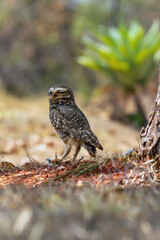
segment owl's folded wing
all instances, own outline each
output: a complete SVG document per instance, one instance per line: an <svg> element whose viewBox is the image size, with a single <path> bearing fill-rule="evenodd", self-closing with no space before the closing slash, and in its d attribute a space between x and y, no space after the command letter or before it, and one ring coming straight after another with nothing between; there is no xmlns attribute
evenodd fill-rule
<svg viewBox="0 0 160 240"><path fill-rule="evenodd" d="M95 135L92 131L90 127L89 123L87 119L83 113L80 109L68 108L69 109L64 108L66 109L60 109L62 110L58 113L62 116L59 116L60 121L59 122L59 128L64 131L67 135L80 141L85 144L89 144L102 150L103 150L103 148L99 142L99 141Z"/></svg>

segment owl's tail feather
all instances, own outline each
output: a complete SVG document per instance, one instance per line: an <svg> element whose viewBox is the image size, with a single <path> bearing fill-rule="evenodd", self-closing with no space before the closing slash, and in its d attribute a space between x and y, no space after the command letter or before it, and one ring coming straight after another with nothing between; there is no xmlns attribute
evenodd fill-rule
<svg viewBox="0 0 160 240"><path fill-rule="evenodd" d="M84 146L88 152L92 157L95 157L96 155L96 148L93 146L89 144L84 144Z"/></svg>
<svg viewBox="0 0 160 240"><path fill-rule="evenodd" d="M97 147L98 148L101 150L103 150L103 148L101 144L99 143Z"/></svg>

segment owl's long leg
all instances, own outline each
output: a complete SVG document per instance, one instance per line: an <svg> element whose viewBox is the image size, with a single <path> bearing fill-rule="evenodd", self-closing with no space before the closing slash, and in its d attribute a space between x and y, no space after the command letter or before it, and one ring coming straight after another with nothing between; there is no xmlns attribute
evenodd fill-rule
<svg viewBox="0 0 160 240"><path fill-rule="evenodd" d="M63 154L59 159L59 160L63 160L69 153L71 150L71 148L70 144L65 144L65 149Z"/></svg>
<svg viewBox="0 0 160 240"><path fill-rule="evenodd" d="M73 160L75 160L81 148L81 145L78 141L75 146L75 150L73 156Z"/></svg>

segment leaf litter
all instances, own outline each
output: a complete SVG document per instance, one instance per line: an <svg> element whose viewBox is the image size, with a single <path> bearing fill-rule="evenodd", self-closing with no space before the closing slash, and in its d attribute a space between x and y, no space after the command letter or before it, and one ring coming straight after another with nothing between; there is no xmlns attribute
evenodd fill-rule
<svg viewBox="0 0 160 240"><path fill-rule="evenodd" d="M130 154L125 156L103 157L99 156L95 159L91 158L85 159L78 161L72 161L72 159L68 159L64 161L59 162L55 160L48 162L40 163L28 155L29 161L25 163L21 166L15 165L9 162L5 161L0 161L0 188L4 188L8 185L19 184L23 184L27 187L30 188L43 185L51 181L53 185L58 182L62 183L64 182L73 183L78 186L82 186L86 184L92 186L98 187L101 185L107 185L111 184L115 186L120 186L124 188L135 185L149 185L157 182L159 177L158 172L152 169L152 171L147 168L146 163L139 162L139 158L137 150L133 150ZM157 173L157 177L155 180L153 173Z"/></svg>

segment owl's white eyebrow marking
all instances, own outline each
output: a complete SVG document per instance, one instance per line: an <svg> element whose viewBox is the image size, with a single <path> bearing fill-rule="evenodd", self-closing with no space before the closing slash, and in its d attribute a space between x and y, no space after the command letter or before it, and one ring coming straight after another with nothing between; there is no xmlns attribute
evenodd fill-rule
<svg viewBox="0 0 160 240"><path fill-rule="evenodd" d="M60 88L55 88L55 91L63 91L67 89L65 88L58 87Z"/></svg>
<svg viewBox="0 0 160 240"><path fill-rule="evenodd" d="M51 92L64 91L67 89L65 88L60 87L54 88L56 87L52 87L48 90Z"/></svg>

